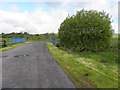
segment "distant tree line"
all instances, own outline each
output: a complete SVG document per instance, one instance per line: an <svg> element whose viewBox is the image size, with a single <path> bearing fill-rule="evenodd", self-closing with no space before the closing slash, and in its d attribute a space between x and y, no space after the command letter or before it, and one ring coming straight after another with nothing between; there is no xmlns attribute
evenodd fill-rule
<svg viewBox="0 0 120 90"><path fill-rule="evenodd" d="M3 38L27 38L29 40L33 40L44 39L57 38L57 34L52 33L38 34L30 34L27 32L14 32L10 33L6 33L8 34L2 33L1 36Z"/></svg>
<svg viewBox="0 0 120 90"><path fill-rule="evenodd" d="M2 33L1 37L4 38L9 38L16 37L14 38L26 37L30 36L30 34L26 32L21 32L15 33L17 32L14 32L10 33L6 33L8 34Z"/></svg>

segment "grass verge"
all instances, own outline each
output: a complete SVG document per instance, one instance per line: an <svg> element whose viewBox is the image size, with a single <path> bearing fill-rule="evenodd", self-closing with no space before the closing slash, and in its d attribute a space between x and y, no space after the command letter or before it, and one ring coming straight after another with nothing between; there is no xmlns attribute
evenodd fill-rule
<svg viewBox="0 0 120 90"><path fill-rule="evenodd" d="M81 53L74 52L70 52L62 50L53 45L51 42L48 42L47 45L48 48L53 57L54 57L61 66L62 67L63 67L66 72L71 78L74 84L75 83L78 87L82 88L86 88L84 87L91 88L118 88L118 50L116 49L111 49L101 52L96 53L90 52L79 52Z"/></svg>
<svg viewBox="0 0 120 90"><path fill-rule="evenodd" d="M0 48L0 52L9 50L17 47L23 45L28 44L34 42L32 41L26 41L28 42L14 44L12 45L6 46L8 47Z"/></svg>

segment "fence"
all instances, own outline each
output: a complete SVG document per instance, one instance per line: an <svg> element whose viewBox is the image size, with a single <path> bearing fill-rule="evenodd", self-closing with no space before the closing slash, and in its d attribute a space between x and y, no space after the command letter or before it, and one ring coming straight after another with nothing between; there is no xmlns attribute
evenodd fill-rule
<svg viewBox="0 0 120 90"><path fill-rule="evenodd" d="M57 42L56 39L51 39L52 42L55 46Z"/></svg>
<svg viewBox="0 0 120 90"><path fill-rule="evenodd" d="M20 43L21 42L25 42L26 40L26 38L10 38L10 44Z"/></svg>
<svg viewBox="0 0 120 90"><path fill-rule="evenodd" d="M7 40L1 40L0 43L0 48L6 47L7 46L6 41Z"/></svg>

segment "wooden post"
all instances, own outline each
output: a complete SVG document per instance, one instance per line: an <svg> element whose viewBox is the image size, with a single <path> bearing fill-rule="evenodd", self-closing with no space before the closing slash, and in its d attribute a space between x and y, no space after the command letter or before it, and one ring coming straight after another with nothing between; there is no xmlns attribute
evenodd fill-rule
<svg viewBox="0 0 120 90"><path fill-rule="evenodd" d="M6 44L6 40L3 40L3 47L4 47L8 46Z"/></svg>

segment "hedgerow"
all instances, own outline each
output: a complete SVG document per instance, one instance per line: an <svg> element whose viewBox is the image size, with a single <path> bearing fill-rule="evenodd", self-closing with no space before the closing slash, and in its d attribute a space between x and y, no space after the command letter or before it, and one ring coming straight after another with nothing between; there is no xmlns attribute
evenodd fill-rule
<svg viewBox="0 0 120 90"><path fill-rule="evenodd" d="M77 11L76 15L70 16L67 17L61 24L59 30L59 36L60 46L64 47L65 48L76 51L87 51L85 50L92 51L100 51L106 49L110 47L110 37L112 36L113 30L111 26L111 19L107 13L103 11L97 12L99 11L93 10L84 10L84 9L80 11Z"/></svg>

